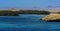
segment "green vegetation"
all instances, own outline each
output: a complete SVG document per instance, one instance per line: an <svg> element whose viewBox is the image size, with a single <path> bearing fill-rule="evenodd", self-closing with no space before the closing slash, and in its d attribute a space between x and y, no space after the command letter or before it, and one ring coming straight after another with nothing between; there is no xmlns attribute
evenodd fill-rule
<svg viewBox="0 0 60 31"><path fill-rule="evenodd" d="M19 14L19 12L17 11L8 11L8 16L18 16Z"/></svg>
<svg viewBox="0 0 60 31"><path fill-rule="evenodd" d="M41 10L42 11L34 10L22 10L18 11L6 10L0 10L0 16L18 16L20 14L49 14L51 13L47 11L43 11Z"/></svg>
<svg viewBox="0 0 60 31"><path fill-rule="evenodd" d="M42 10L38 11L39 10L20 10L20 12L19 10L20 14L50 14L50 12Z"/></svg>
<svg viewBox="0 0 60 31"><path fill-rule="evenodd" d="M18 16L20 14L16 11L12 11L4 10L5 11L0 11L0 16Z"/></svg>

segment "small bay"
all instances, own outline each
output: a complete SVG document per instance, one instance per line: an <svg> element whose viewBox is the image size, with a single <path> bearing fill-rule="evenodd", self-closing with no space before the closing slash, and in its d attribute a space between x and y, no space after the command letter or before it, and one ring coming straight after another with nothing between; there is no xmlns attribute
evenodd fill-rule
<svg viewBox="0 0 60 31"><path fill-rule="evenodd" d="M60 22L46 22L39 19L42 18L46 16L47 15L42 15L30 14L21 14L18 16L0 16L0 31L5 31L3 30L8 31L60 31Z"/></svg>

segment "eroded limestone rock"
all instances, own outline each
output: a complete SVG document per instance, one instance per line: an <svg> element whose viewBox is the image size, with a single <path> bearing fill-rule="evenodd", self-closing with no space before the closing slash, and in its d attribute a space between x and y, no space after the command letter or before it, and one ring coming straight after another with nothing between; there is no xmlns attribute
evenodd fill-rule
<svg viewBox="0 0 60 31"><path fill-rule="evenodd" d="M50 14L45 17L41 19L43 20L46 21L58 21L59 20L60 22L60 14Z"/></svg>

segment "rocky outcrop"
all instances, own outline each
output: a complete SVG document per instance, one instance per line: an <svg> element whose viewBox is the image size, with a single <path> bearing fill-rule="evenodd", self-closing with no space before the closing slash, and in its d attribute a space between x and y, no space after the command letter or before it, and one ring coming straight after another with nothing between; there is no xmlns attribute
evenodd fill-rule
<svg viewBox="0 0 60 31"><path fill-rule="evenodd" d="M60 21L60 14L50 14L46 16L47 17L42 18L42 20L47 21L55 22L53 21L58 22Z"/></svg>

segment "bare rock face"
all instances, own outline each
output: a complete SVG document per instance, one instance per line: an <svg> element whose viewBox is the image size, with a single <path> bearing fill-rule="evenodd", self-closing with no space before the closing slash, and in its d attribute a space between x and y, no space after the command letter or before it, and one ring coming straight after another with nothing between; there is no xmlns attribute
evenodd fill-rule
<svg viewBox="0 0 60 31"><path fill-rule="evenodd" d="M52 21L59 22L60 20L60 14L50 14L45 17L41 19L45 21L49 21L54 22Z"/></svg>

